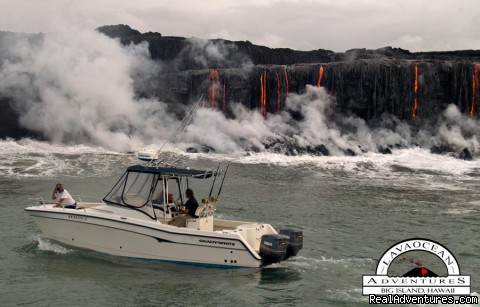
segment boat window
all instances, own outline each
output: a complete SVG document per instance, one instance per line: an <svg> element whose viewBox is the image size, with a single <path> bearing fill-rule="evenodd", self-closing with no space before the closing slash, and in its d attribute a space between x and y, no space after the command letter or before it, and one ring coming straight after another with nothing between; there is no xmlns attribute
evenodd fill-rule
<svg viewBox="0 0 480 307"><path fill-rule="evenodd" d="M124 173L117 183L107 195L104 199L106 201L114 203L118 203L121 202L121 195L122 195L125 184L127 173Z"/></svg>
<svg viewBox="0 0 480 307"><path fill-rule="evenodd" d="M154 217L153 210L150 205L146 206L149 202L151 192L154 188L154 185L157 180L158 175L150 173L134 172L126 172L110 192L104 199L107 202L123 205L136 208L146 213L152 217Z"/></svg>
<svg viewBox="0 0 480 307"><path fill-rule="evenodd" d="M150 197L150 193L152 189L152 185L154 184L154 179L155 175L150 173L142 173L130 172L128 175L123 194L123 202L130 206L137 207L141 207L147 203Z"/></svg>
<svg viewBox="0 0 480 307"><path fill-rule="evenodd" d="M181 193L180 182L179 178L175 177L163 176L159 176L153 191L151 198L153 204L162 204L166 202L172 203L169 199L169 195L171 195L175 201L183 202L182 194Z"/></svg>
<svg viewBox="0 0 480 307"><path fill-rule="evenodd" d="M156 182L156 184L153 190L151 198L153 203L158 204L164 203L165 200L164 189L161 178L159 178Z"/></svg>

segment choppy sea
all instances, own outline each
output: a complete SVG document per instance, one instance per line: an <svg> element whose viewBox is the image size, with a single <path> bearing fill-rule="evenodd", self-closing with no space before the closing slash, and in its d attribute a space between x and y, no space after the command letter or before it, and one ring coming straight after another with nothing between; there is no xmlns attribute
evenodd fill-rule
<svg viewBox="0 0 480 307"><path fill-rule="evenodd" d="M255 153L233 156L209 154L181 154L182 162L196 168L215 168L220 161L231 161L217 209L219 217L270 223L276 228L295 226L304 229L304 247L297 257L259 269L221 270L115 257L61 245L44 238L33 220L23 209L35 203L38 198L48 198L55 183L62 182L71 194L103 197L129 165L139 163L134 154L115 152L85 145L69 146L25 139L20 141L0 140L0 306L295 306L368 306L368 298L362 295L362 276L374 274L377 262L383 253L396 242L415 237L428 238L448 247L459 262L462 275L471 275L471 293L480 294L480 244L479 240L480 194L480 160L465 161L445 155L435 155L422 148L396 150L390 155L370 153L352 157L337 156L327 157L298 156L294 157L268 153ZM425 266L442 266L427 257L415 261L423 261ZM411 267L408 262L396 264L399 271L408 271Z"/></svg>

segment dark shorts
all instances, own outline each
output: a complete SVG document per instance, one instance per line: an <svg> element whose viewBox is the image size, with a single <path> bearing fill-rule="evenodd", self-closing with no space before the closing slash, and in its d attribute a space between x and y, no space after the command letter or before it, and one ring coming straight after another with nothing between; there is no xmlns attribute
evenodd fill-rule
<svg viewBox="0 0 480 307"><path fill-rule="evenodd" d="M76 209L76 205L78 204L74 203L73 205L69 205L64 207L64 208L71 209Z"/></svg>

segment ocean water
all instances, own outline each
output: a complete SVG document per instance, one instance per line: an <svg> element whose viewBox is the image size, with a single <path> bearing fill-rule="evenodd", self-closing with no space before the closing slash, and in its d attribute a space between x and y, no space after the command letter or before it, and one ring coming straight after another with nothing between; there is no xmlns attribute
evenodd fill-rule
<svg viewBox="0 0 480 307"><path fill-rule="evenodd" d="M270 223L277 229L292 226L303 228L304 246L298 256L281 263L258 269L220 270L115 257L60 245L44 238L33 220L23 209L35 203L38 198L48 198L56 182L63 182L71 194L102 198L129 165L138 163L134 155L109 151L101 148L80 145L72 146L27 140L2 140L0 144L0 267L0 306L313 306L368 306L368 298L362 295L362 275L373 275L379 258L392 245L407 238L422 237L436 241L446 246L457 258L463 275L470 275L472 279L471 292L476 296L480 291L480 246L479 237L480 197L480 160L464 161L444 155L434 155L421 148L397 150L391 155L369 153L353 157L322 157L300 156L294 157L265 153L232 156L204 154L182 154L182 163L199 168L216 168L219 161L232 161L216 211L219 217ZM434 259L424 258L425 266L440 266Z"/></svg>

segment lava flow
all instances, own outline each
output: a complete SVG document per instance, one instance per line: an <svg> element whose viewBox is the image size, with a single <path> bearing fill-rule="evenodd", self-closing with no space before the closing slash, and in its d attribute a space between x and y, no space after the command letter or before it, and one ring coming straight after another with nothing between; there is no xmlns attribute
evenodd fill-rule
<svg viewBox="0 0 480 307"><path fill-rule="evenodd" d="M317 87L321 87L321 81L323 76L324 70L323 66L320 66L319 71L317 85Z"/></svg>
<svg viewBox="0 0 480 307"><path fill-rule="evenodd" d="M478 103L480 99L480 95L478 85L480 70L480 64L475 64L473 73L472 82L472 100L470 112L470 116L472 119L475 115L475 103Z"/></svg>
<svg viewBox="0 0 480 307"><path fill-rule="evenodd" d="M275 72L277 81L277 111L280 111L281 107L281 88L280 79L278 73L279 72Z"/></svg>
<svg viewBox="0 0 480 307"><path fill-rule="evenodd" d="M212 69L210 70L209 81L209 89L208 87L209 100L211 107L215 107L216 103L216 96L219 86L219 75L217 69Z"/></svg>
<svg viewBox="0 0 480 307"><path fill-rule="evenodd" d="M415 71L414 90L414 103L412 113L412 117L415 118L416 118L417 114L418 104L418 96L417 98L418 90L418 66L419 65L415 64Z"/></svg>
<svg viewBox="0 0 480 307"><path fill-rule="evenodd" d="M265 70L263 74L260 74L260 100L261 112L264 117L268 116L267 115L266 105L267 99L266 91L267 87L266 80L266 72Z"/></svg>

